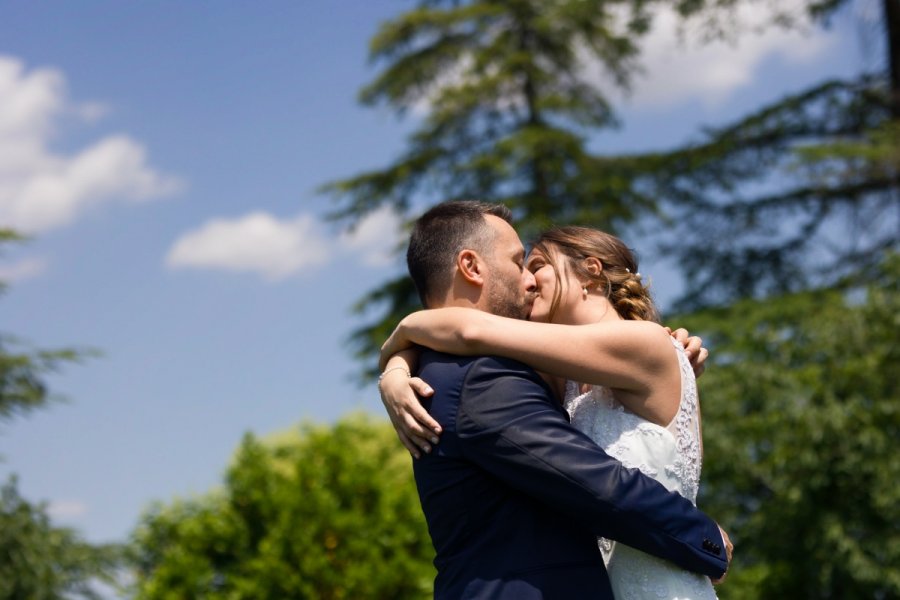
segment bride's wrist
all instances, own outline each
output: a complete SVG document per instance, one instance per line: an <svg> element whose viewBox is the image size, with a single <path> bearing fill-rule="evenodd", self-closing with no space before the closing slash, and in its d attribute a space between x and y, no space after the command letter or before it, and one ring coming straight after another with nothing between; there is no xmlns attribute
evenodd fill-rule
<svg viewBox="0 0 900 600"><path fill-rule="evenodd" d="M411 374L406 366L397 365L395 366L389 366L379 375L377 384L379 389L381 390L385 389L383 387L385 378L395 372L402 372L405 376L407 380L411 378Z"/></svg>

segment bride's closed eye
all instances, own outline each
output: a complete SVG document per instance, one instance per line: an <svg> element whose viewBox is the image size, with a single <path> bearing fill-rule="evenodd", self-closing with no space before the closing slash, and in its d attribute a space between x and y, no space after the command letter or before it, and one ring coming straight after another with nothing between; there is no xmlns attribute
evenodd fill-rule
<svg viewBox="0 0 900 600"><path fill-rule="evenodd" d="M526 263L526 268L533 274L543 267L546 263L541 259L531 259Z"/></svg>

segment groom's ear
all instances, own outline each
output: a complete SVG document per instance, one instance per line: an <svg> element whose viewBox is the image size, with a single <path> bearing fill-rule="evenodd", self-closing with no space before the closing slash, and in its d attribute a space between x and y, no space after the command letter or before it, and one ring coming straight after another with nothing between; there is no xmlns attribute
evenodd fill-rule
<svg viewBox="0 0 900 600"><path fill-rule="evenodd" d="M468 282L480 286L484 284L484 263L481 256L475 251L470 249L464 249L457 255L457 267L462 277Z"/></svg>

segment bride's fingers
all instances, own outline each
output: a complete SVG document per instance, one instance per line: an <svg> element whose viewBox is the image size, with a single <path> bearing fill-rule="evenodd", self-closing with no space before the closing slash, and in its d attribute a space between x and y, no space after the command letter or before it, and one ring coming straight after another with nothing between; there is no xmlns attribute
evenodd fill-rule
<svg viewBox="0 0 900 600"><path fill-rule="evenodd" d="M425 428L410 414L403 415L402 429L407 438L420 450L426 453L430 453L432 449L432 440L437 438Z"/></svg>
<svg viewBox="0 0 900 600"><path fill-rule="evenodd" d="M688 357L693 360L697 355L701 349L702 345L702 339L697 336L691 336L687 330L683 328L680 328L673 331L670 327L663 328L679 343L682 345Z"/></svg>
<svg viewBox="0 0 900 600"><path fill-rule="evenodd" d="M420 424L436 435L440 435L442 429L440 425L425 409L421 404L410 407L410 411ZM426 398L433 395L434 391L425 381L418 377L412 377L409 382L411 387L419 397ZM437 443L437 439L435 436L432 443Z"/></svg>
<svg viewBox="0 0 900 600"><path fill-rule="evenodd" d="M387 412L401 442L415 458L420 458L422 452L427 453L431 452L433 444L437 444L442 429L421 404L420 398L432 396L434 391L425 381L417 377L402 379L398 376L394 380L382 379L379 383L379 391Z"/></svg>
<svg viewBox="0 0 900 600"><path fill-rule="evenodd" d="M418 377L411 377L409 380L409 384L419 397L429 397L433 395L434 391L424 380Z"/></svg>
<svg viewBox="0 0 900 600"><path fill-rule="evenodd" d="M419 458L419 451L415 444L411 441L404 431L404 429L393 414L389 412L389 419L401 443L414 458Z"/></svg>
<svg viewBox="0 0 900 600"><path fill-rule="evenodd" d="M687 346L686 342L689 338L689 332L683 328L679 328L674 331L667 327L669 334L673 337L680 343L684 346Z"/></svg>
<svg viewBox="0 0 900 600"><path fill-rule="evenodd" d="M397 432L398 437L403 445L415 459L419 459L421 455L418 448L406 435L400 428L395 428Z"/></svg>
<svg viewBox="0 0 900 600"><path fill-rule="evenodd" d="M403 412L396 420L392 420L395 429L400 440L413 457L417 459L421 457L422 452L429 453L431 450L431 446L426 436L432 435L425 429L408 413Z"/></svg>
<svg viewBox="0 0 900 600"><path fill-rule="evenodd" d="M698 377L704 373L706 368L706 361L709 354L707 349L701 347L698 353L697 357L692 363L694 371L696 377Z"/></svg>
<svg viewBox="0 0 900 600"><path fill-rule="evenodd" d="M687 338L682 342L684 346L686 354L696 377L699 377L705 371L706 365L706 361L709 355L708 350L702 346L703 342L701 338L697 336L692 336Z"/></svg>
<svg viewBox="0 0 900 600"><path fill-rule="evenodd" d="M684 343L686 352L691 356L697 355L702 347L702 338L695 336L689 336Z"/></svg>
<svg viewBox="0 0 900 600"><path fill-rule="evenodd" d="M406 407L404 418L408 436L415 438L421 438L426 445L429 441L432 444L437 444L439 440L440 426L428 413L421 405L415 405Z"/></svg>

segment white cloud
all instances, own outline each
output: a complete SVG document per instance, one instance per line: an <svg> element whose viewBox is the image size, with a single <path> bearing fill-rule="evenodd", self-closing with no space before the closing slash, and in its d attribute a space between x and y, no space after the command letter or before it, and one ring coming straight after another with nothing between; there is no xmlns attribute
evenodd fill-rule
<svg viewBox="0 0 900 600"><path fill-rule="evenodd" d="M394 257L392 251L399 240L400 220L388 207L376 211L363 220L352 232L344 232L334 237L327 234L323 225L313 215L301 214L289 219L279 219L266 212L258 211L232 219L218 218L212 219L195 230L183 234L171 247L166 258L166 264L171 268L188 268L253 273L270 282L278 281L304 273L338 259L350 258L364 265L380 267L391 263Z"/></svg>
<svg viewBox="0 0 900 600"><path fill-rule="evenodd" d="M99 103L74 104L67 98L64 75L56 69L42 68L26 72L21 60L0 55L0 223L26 233L42 232L70 224L91 207L107 202L148 200L170 195L183 187L178 179L158 172L148 165L144 146L123 134L107 136L70 155L57 154L51 150L50 143L61 119L70 116L89 123L101 118L107 109Z"/></svg>
<svg viewBox="0 0 900 600"><path fill-rule="evenodd" d="M38 276L45 271L47 265L45 260L38 258L26 258L10 264L0 264L0 281L7 284L14 283Z"/></svg>
<svg viewBox="0 0 900 600"><path fill-rule="evenodd" d="M179 268L186 267L257 273L269 281L281 280L304 269L320 266L328 261L328 243L317 230L314 218L308 215L301 215L293 219L281 221L266 212L255 212L232 220L219 218L211 220L196 230L185 234L177 240L169 252L166 261L170 267Z"/></svg>
<svg viewBox="0 0 900 600"><path fill-rule="evenodd" d="M624 100L637 108L657 108L670 106L689 100L698 99L708 105L715 105L723 102L753 81L764 61L776 58L798 65L808 64L820 56L834 43L837 34L820 30L787 30L776 27L760 27L771 15L770 9L756 5L743 6L735 15L735 24L747 32L735 42L715 41L704 44L690 44L687 40L698 37L689 35L680 37L678 32L679 20L671 10L663 10L658 14L652 32L645 38L640 61L645 71L634 81L632 93ZM609 82L598 65L591 65L586 70L586 78L591 81Z"/></svg>
<svg viewBox="0 0 900 600"><path fill-rule="evenodd" d="M70 519L84 516L88 511L87 505L82 502L73 500L51 501L47 508L48 515L55 519Z"/></svg>

